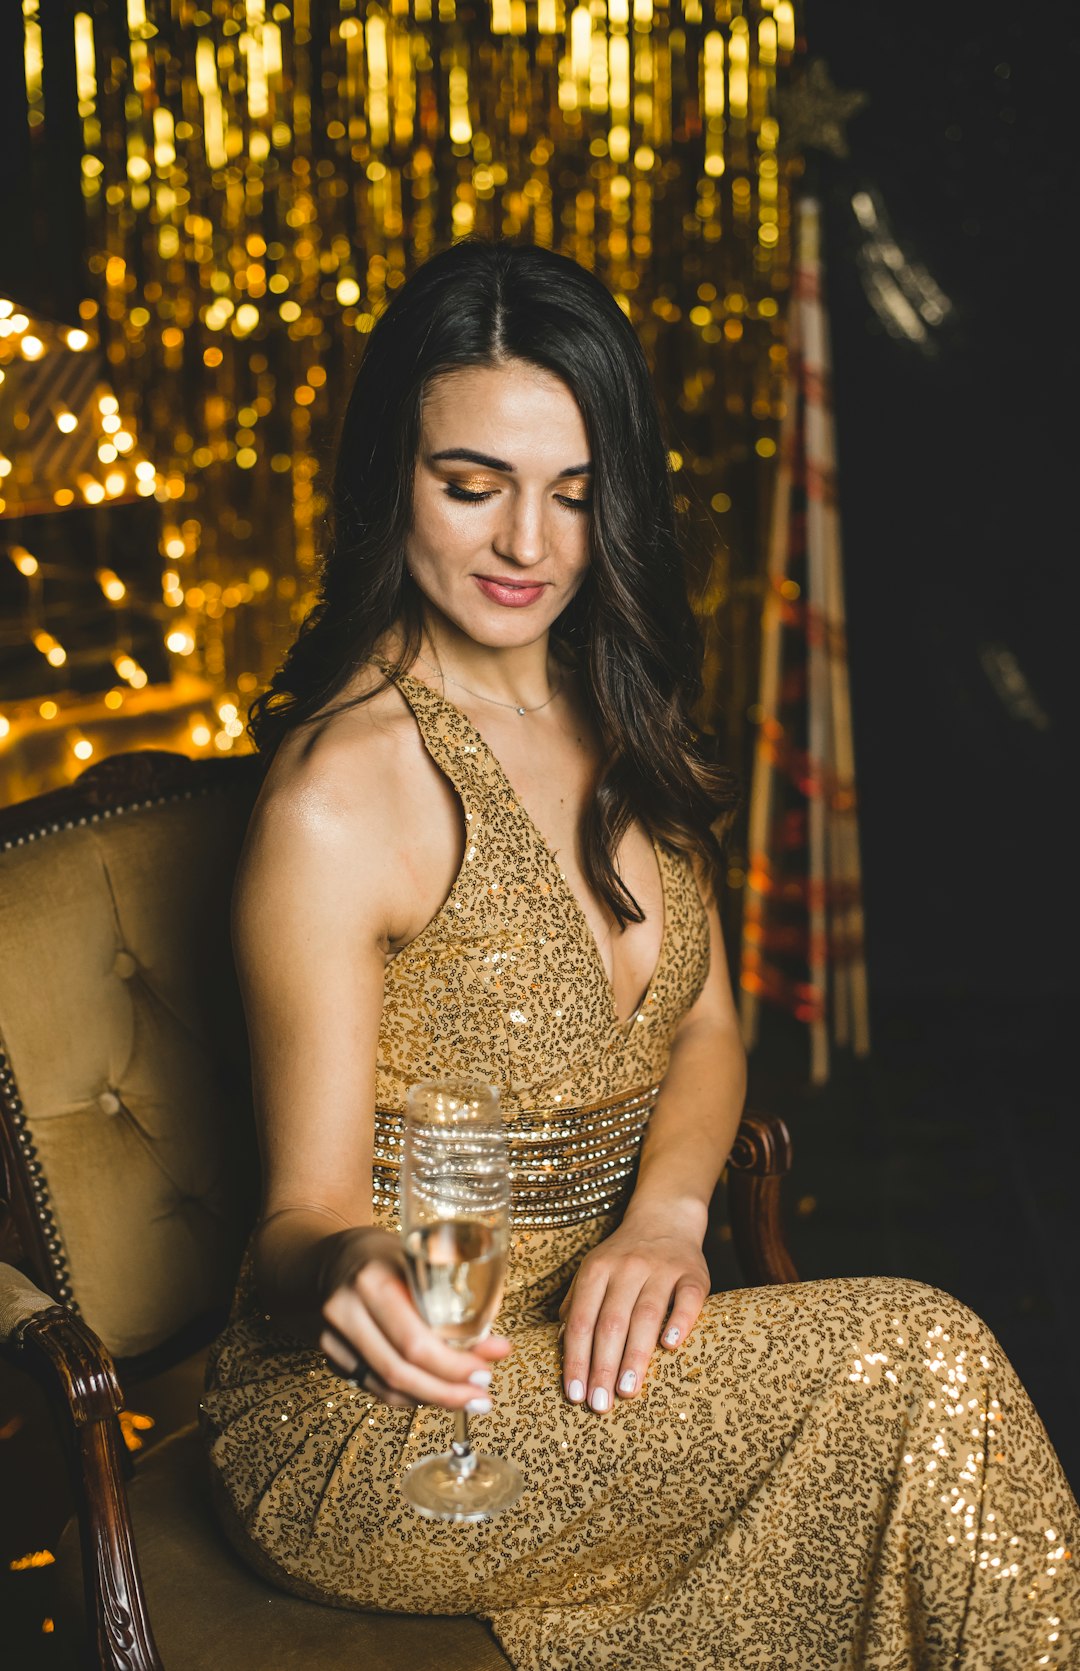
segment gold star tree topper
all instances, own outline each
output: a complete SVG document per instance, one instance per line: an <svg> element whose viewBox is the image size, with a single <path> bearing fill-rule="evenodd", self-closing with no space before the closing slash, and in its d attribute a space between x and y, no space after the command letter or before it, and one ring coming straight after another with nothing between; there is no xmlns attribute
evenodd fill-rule
<svg viewBox="0 0 1080 1671"><path fill-rule="evenodd" d="M869 94L859 89L840 90L833 84L828 66L823 59L811 59L801 75L778 93L780 127L784 149L798 153L811 148L827 152L841 159L850 155L845 129L847 124L869 101Z"/></svg>

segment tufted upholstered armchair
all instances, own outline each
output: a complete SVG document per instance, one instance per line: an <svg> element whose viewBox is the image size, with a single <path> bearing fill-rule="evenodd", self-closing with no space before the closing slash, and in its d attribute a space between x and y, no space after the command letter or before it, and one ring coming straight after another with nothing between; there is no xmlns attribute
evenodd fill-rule
<svg viewBox="0 0 1080 1671"><path fill-rule="evenodd" d="M78 1512L59 1544L60 1628L78 1643L78 1664L114 1671L352 1670L494 1671L508 1664L484 1627L471 1618L357 1613L322 1607L271 1590L238 1562L214 1525L195 1421L201 1350L223 1322L243 1242L253 1220L257 1174L244 1020L230 957L228 905L233 873L258 781L254 759L194 762L176 754L150 751L111 757L85 771L72 786L0 812L0 1250L14 1262L0 1265L0 1340L6 1355L41 1380L54 1400ZM795 1280L780 1229L778 1192L791 1152L782 1121L747 1114L728 1169L728 1211L743 1276L755 1283ZM120 1436L121 1388L169 1367L190 1382L191 1423L147 1452L134 1475Z"/></svg>

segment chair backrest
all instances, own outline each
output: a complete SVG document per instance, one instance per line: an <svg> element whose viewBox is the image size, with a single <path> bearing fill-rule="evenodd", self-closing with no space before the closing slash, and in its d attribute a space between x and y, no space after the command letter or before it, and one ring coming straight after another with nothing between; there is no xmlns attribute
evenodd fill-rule
<svg viewBox="0 0 1080 1671"><path fill-rule="evenodd" d="M257 1179L246 1033L230 950L229 901L234 871L258 782L255 759L197 762L156 750L112 757L83 773L72 786L0 811L0 1103L6 1195L23 1251L36 1276L58 1299L75 1303L115 1356L132 1357L154 1350L227 1302L251 1216Z"/></svg>

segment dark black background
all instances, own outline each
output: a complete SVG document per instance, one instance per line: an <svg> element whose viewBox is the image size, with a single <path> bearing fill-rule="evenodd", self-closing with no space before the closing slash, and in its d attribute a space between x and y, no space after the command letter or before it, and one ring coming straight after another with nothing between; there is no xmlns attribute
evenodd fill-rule
<svg viewBox="0 0 1080 1671"><path fill-rule="evenodd" d="M851 160L818 164L827 210L829 276L860 792L866 830L871 949L878 986L972 996L1059 999L1072 988L1074 948L1063 917L1073 836L1063 803L1075 539L1067 419L1076 369L1065 154L1080 62L1077 13L1063 4L1031 10L999 4L918 8L835 2L808 7L810 51L826 57L837 85L865 89L871 102L850 124ZM850 192L869 185L881 193L904 254L925 264L954 304L954 318L936 333L936 356L885 335L865 300L852 257L858 239ZM1011 650L1052 724L1043 733L1009 715L979 661L987 643Z"/></svg>

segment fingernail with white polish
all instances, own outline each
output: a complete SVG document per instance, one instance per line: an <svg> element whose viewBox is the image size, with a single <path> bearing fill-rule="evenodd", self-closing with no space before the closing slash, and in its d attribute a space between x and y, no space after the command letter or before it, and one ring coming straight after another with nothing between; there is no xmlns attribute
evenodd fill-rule
<svg viewBox="0 0 1080 1671"><path fill-rule="evenodd" d="M471 1373L468 1378L470 1383L479 1387L489 1387L492 1379L492 1371L484 1369L480 1369Z"/></svg>
<svg viewBox="0 0 1080 1671"><path fill-rule="evenodd" d="M680 1337L680 1330L676 1327L672 1327L664 1334L663 1339L666 1345L673 1346L677 1343Z"/></svg>
<svg viewBox="0 0 1080 1671"><path fill-rule="evenodd" d="M605 1388L599 1387L593 1393L591 1399L591 1406L595 1412L604 1412L608 1409L609 1403L609 1394Z"/></svg>
<svg viewBox="0 0 1080 1671"><path fill-rule="evenodd" d="M630 1394L635 1390L637 1383L637 1376L635 1371L629 1369L625 1371L618 1384L618 1389L621 1394Z"/></svg>
<svg viewBox="0 0 1080 1671"><path fill-rule="evenodd" d="M572 1379L567 1388L567 1397L571 1402L576 1403L583 1401L585 1394L585 1389L583 1383L577 1379Z"/></svg>
<svg viewBox="0 0 1080 1671"><path fill-rule="evenodd" d="M465 1407L466 1411L470 1414L478 1415L486 1413L490 1411L492 1407L491 1400L485 1397L479 1397L469 1400Z"/></svg>

